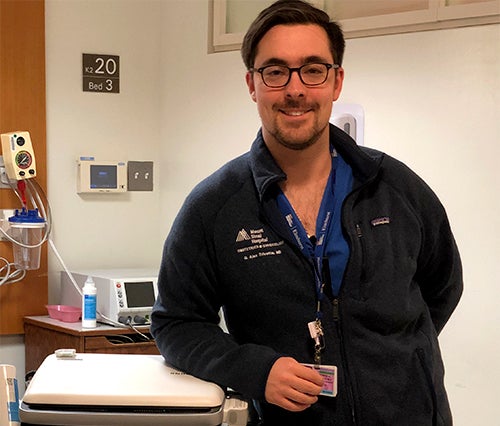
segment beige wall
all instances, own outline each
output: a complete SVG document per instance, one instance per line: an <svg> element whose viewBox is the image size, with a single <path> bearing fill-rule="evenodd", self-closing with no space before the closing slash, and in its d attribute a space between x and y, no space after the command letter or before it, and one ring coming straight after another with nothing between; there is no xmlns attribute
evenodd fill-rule
<svg viewBox="0 0 500 426"><path fill-rule="evenodd" d="M47 0L48 187L55 219L54 239L60 252L71 268L158 265L162 242L177 211L189 190L201 179L234 156L247 150L258 128L259 118L245 88L243 67L238 51L207 55L208 2L204 0L125 1ZM428 182L445 204L463 257L466 287L462 302L440 338L447 371L446 380L456 425L493 424L500 414L497 402L499 319L496 303L498 293L498 203L500 114L500 25L487 26L348 40L345 60L346 78L341 101L359 103L365 108L365 145L381 149L407 163ZM155 192L146 194L132 193L123 198L80 198L74 191L74 159L83 152L111 158L119 154L127 160L155 160ZM120 54L122 67L122 93L118 95L94 95L81 93L81 52ZM24 371L22 337L0 340L0 350ZM50 296L54 301L58 295L57 263L52 256L50 264Z"/></svg>

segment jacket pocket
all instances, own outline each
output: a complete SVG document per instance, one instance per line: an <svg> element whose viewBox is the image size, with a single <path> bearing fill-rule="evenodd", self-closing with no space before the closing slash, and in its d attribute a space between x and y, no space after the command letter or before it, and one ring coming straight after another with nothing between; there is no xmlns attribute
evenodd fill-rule
<svg viewBox="0 0 500 426"><path fill-rule="evenodd" d="M426 361L425 351L421 348L417 348L416 351L418 358L424 374L427 384L432 401L432 426L438 426L437 405L438 407L436 393L432 377L431 371L427 362Z"/></svg>
<svg viewBox="0 0 500 426"><path fill-rule="evenodd" d="M363 231L361 224L357 223L355 226L355 230L360 249L360 257L361 255L360 264L361 266L360 271L360 275L359 279L360 283L360 295L361 300L365 300L367 292L365 288L368 284L366 278L370 276L370 272L367 270L368 266L368 252Z"/></svg>
<svg viewBox="0 0 500 426"><path fill-rule="evenodd" d="M395 306L402 303L406 303L415 291L415 284L414 279L417 268L417 258L420 247L418 240L406 237L396 228L384 223L379 226L363 221L355 224L355 241L353 241L354 263L359 269L357 276L359 290L355 296L358 300L365 301L369 299L377 299L382 302L392 300ZM389 310L387 314L394 315Z"/></svg>

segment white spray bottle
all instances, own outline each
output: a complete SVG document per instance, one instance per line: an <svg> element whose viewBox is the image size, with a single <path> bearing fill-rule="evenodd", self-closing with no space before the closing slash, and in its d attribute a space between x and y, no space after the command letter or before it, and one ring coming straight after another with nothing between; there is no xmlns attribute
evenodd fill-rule
<svg viewBox="0 0 500 426"><path fill-rule="evenodd" d="M96 318L97 308L97 290L94 282L92 277L88 276L82 290L83 295L82 298L82 328L96 328L97 324Z"/></svg>

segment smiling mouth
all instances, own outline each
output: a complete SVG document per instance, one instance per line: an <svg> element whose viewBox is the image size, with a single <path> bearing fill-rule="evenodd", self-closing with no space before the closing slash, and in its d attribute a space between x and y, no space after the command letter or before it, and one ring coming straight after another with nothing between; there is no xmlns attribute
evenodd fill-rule
<svg viewBox="0 0 500 426"><path fill-rule="evenodd" d="M297 117L301 116L307 113L308 112L310 112L310 110L280 110L282 113L288 116Z"/></svg>

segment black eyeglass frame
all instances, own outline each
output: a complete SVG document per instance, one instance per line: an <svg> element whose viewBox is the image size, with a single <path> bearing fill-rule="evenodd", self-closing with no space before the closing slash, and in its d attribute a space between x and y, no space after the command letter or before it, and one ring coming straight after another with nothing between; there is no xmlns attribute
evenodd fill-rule
<svg viewBox="0 0 500 426"><path fill-rule="evenodd" d="M252 68L248 71L253 72L258 72L261 76L263 82L267 87L274 88L282 88L288 85L290 81L293 72L297 72L300 80L305 86L313 87L318 86L325 83L328 78L329 73L330 69L336 69L340 68L340 64L335 64L316 62L314 63L307 63L299 67L292 68L285 65L277 64L272 64L261 67L256 69ZM304 82L301 72L302 68L312 65L322 65L326 66L327 70L325 78L322 82L313 84ZM288 69L289 72L287 81L281 85L271 85L267 84L264 78L263 73L266 68L272 67L276 67L276 66Z"/></svg>

